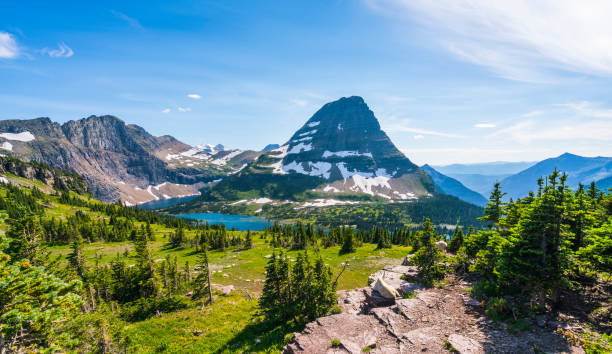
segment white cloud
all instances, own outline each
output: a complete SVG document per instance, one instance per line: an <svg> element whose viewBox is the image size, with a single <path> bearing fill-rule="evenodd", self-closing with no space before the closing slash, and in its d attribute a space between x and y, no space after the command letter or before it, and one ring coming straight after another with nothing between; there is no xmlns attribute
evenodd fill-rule
<svg viewBox="0 0 612 354"><path fill-rule="evenodd" d="M418 140L426 138L423 136L425 135L416 135L412 137L417 140Z"/></svg>
<svg viewBox="0 0 612 354"><path fill-rule="evenodd" d="M132 27L139 30L143 31L144 29L143 27L138 20L118 11L112 10L111 9L111 13L116 17L124 21Z"/></svg>
<svg viewBox="0 0 612 354"><path fill-rule="evenodd" d="M194 99L200 99L201 97L200 95L196 94L191 93L193 94L188 94L187 97Z"/></svg>
<svg viewBox="0 0 612 354"><path fill-rule="evenodd" d="M179 112L187 112L191 111L191 108L187 107L179 107L177 108Z"/></svg>
<svg viewBox="0 0 612 354"><path fill-rule="evenodd" d="M165 114L170 112L172 110L168 108L165 109L160 112Z"/></svg>
<svg viewBox="0 0 612 354"><path fill-rule="evenodd" d="M463 138L464 136L456 134L442 132L434 131L423 129L407 127L407 126L400 124L392 124L385 127L384 131L397 132L403 132L414 133L422 135L429 135L445 137L454 138Z"/></svg>
<svg viewBox="0 0 612 354"><path fill-rule="evenodd" d="M63 42L62 42L58 44L58 49L55 49L43 48L41 52L48 55L53 58L67 58L72 57L74 53L72 49L69 47Z"/></svg>
<svg viewBox="0 0 612 354"><path fill-rule="evenodd" d="M542 115L544 112L540 110L535 110L531 111L521 115L521 117L528 118Z"/></svg>
<svg viewBox="0 0 612 354"><path fill-rule="evenodd" d="M609 141L612 134L612 121L604 120L584 121L579 118L575 119L558 120L552 123L547 121L543 122L530 120L517 123L513 125L490 134L488 137L497 141L511 139L509 140L523 144L528 144L539 141L563 141L575 143L578 139L592 142L599 141Z"/></svg>
<svg viewBox="0 0 612 354"><path fill-rule="evenodd" d="M612 118L612 109L607 108L603 108L597 107L597 105L593 103L586 101L582 101L582 102L562 104L558 105L561 106L568 107L577 113L583 116L595 118Z"/></svg>
<svg viewBox="0 0 612 354"><path fill-rule="evenodd" d="M5 58L9 59L14 58L18 56L19 52L15 38L10 33L4 32L0 32L0 58Z"/></svg>
<svg viewBox="0 0 612 354"><path fill-rule="evenodd" d="M425 25L442 46L455 55L467 61L489 68L500 76L513 80L530 81L549 80L557 70L607 76L612 74L612 22L609 17L612 12L612 1L596 0L585 2L570 0L509 0L501 1L479 0L365 0L370 6L387 14L391 17L408 17Z"/></svg>
<svg viewBox="0 0 612 354"><path fill-rule="evenodd" d="M480 123L473 126L476 128L493 128L497 126L494 124L484 123Z"/></svg>
<svg viewBox="0 0 612 354"><path fill-rule="evenodd" d="M292 99L291 102L292 103L295 105L300 106L306 106L308 103L308 101L303 99Z"/></svg>

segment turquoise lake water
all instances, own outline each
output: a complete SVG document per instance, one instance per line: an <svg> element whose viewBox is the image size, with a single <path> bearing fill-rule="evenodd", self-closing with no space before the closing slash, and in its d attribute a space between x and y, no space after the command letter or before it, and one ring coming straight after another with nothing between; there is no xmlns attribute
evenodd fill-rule
<svg viewBox="0 0 612 354"><path fill-rule="evenodd" d="M232 214L204 213L197 213L193 214L189 214L175 215L178 217L190 219L200 220L204 222L208 222L210 224L225 224L227 229L233 229L244 231L248 230L259 231L263 230L266 226L270 226L272 223L265 218L257 216L240 215Z"/></svg>

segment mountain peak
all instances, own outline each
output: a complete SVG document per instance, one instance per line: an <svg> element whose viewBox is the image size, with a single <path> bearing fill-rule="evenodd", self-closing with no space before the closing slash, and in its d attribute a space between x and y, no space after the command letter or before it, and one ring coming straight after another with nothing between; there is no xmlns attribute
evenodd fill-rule
<svg viewBox="0 0 612 354"><path fill-rule="evenodd" d="M363 99L357 95L343 98L326 104L313 115L301 128L297 130L285 146L287 150L282 162L282 172L287 173L298 173L321 177L328 180L347 179L354 175L359 175L363 177L398 177L404 174L417 172L419 168L407 159L395 146L380 126L378 121Z"/></svg>

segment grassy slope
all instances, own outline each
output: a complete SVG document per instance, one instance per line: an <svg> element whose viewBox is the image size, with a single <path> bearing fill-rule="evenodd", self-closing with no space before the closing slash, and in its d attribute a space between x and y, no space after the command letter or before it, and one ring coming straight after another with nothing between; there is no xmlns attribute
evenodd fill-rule
<svg viewBox="0 0 612 354"><path fill-rule="evenodd" d="M265 256L271 254L273 250L261 237L262 232L254 232L253 237L255 248L247 250L232 249L210 251L210 259L214 283L235 286L237 290L228 296L217 294L215 303L201 312L196 304L188 309L134 323L120 322L123 327L120 333L129 352L279 352L285 344L285 336L291 332L301 331L302 327L266 327L257 313L257 295L263 286L264 270L267 260ZM411 248L395 246L391 249L375 250L376 245L366 244L354 253L340 256L338 246L319 250L326 263L330 265L335 276L340 270L343 262L348 260L350 265L339 280L338 289L349 289L365 286L369 274L388 264L398 264ZM197 256L191 248L170 249L166 245L168 236L173 230L154 223L152 227L157 240L151 244L154 259L162 259L168 256L178 256L181 269L187 260L193 268ZM97 242L86 245L85 256L91 267L97 253L101 258L101 263L109 263L117 254L131 261L131 254L126 255L124 250L132 250L131 242ZM55 196L47 195L46 217L64 218L80 210L96 218L107 218L107 216L87 209L61 204ZM9 175L11 182L26 187L36 186L46 192L52 192L42 184ZM53 246L48 248L52 255L60 255L65 263L70 246ZM0 231L6 231L5 214L0 219ZM290 258L295 259L298 251L288 252ZM195 232L187 231L186 236L191 239Z"/></svg>

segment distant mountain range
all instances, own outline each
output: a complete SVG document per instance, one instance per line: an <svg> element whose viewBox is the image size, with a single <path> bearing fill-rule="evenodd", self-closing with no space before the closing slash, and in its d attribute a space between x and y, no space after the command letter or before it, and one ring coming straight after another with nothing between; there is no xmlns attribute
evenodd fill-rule
<svg viewBox="0 0 612 354"><path fill-rule="evenodd" d="M567 153L556 157L537 162L520 162L516 163L506 162L499 162L479 164L459 164L444 166L437 166L436 169L459 181L467 187L478 192L484 196L488 196L494 183L499 181L503 191L507 193L506 200L511 198L515 199L526 196L529 192L537 190L537 180L550 174L556 169L568 174L567 184L574 190L580 183L587 185L594 181L602 191L612 187L612 157L585 157Z"/></svg>
<svg viewBox="0 0 612 354"><path fill-rule="evenodd" d="M467 187L456 179L445 175L428 165L425 165L421 168L428 173L432 179L438 192L458 197L460 199L479 206L485 206L488 200L482 195Z"/></svg>
<svg viewBox="0 0 612 354"><path fill-rule="evenodd" d="M538 162L500 162L419 167L398 150L380 126L379 122L361 97L353 96L325 104L282 145L269 144L261 151L227 149L222 145L204 144L192 147L168 135L155 137L139 126L127 124L115 116L93 116L60 124L45 118L0 121L0 153L28 161L45 163L59 169L74 172L84 177L89 189L97 198L108 202L120 200L128 205L205 193L191 202L192 206L198 203L219 202L268 204L289 201L297 208L301 205L318 206L349 204L361 201L391 203L406 202L440 194L447 194L476 205L483 206L494 183L499 180L508 198L522 197L535 188L537 179L551 173L555 168L568 173L568 184L574 188L581 182L585 184L596 181L601 189L612 187L612 158L604 157L591 158L568 154Z"/></svg>
<svg viewBox="0 0 612 354"><path fill-rule="evenodd" d="M193 148L168 135L159 137L153 136L137 125L127 125L121 120L113 116L92 116L87 118L67 122L61 125L52 121L48 118L39 118L28 120L8 120L0 121L0 152L27 161L41 162L63 170L74 172L84 177L92 193L99 199L109 202L120 199L127 205L168 198L197 194L206 183L234 172L256 157L259 153L237 150L225 151L222 146Z"/></svg>
<svg viewBox="0 0 612 354"><path fill-rule="evenodd" d="M550 158L542 161L518 173L506 178L501 181L502 190L507 193L506 198L520 198L537 189L537 180L541 177L545 177L551 173L556 169L568 174L567 184L574 189L581 183L587 185L594 181L600 189L609 188L612 174L612 157L584 157L566 153L554 158Z"/></svg>

